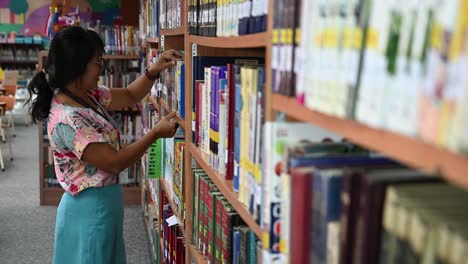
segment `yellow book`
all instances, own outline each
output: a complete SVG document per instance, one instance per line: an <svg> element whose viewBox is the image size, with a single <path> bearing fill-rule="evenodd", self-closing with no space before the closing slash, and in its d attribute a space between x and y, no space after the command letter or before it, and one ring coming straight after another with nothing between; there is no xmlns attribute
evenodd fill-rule
<svg viewBox="0 0 468 264"><path fill-rule="evenodd" d="M240 136L240 168L239 191L239 199L241 203L247 204L247 201L244 199L246 195L245 183L246 179L246 160L248 144L248 137L247 139L248 128L246 120L246 117L248 113L247 95L247 81L248 67L241 67L241 92L242 106L240 124L241 125L240 130L241 135Z"/></svg>

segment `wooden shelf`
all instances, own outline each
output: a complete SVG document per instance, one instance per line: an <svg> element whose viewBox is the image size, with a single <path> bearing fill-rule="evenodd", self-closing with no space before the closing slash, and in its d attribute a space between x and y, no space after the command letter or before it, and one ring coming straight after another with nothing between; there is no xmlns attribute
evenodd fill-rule
<svg viewBox="0 0 468 264"><path fill-rule="evenodd" d="M173 29L161 29L160 32L160 36L180 36L184 35L186 30L185 29L184 27L179 27L181 28Z"/></svg>
<svg viewBox="0 0 468 264"><path fill-rule="evenodd" d="M196 264L203 264L208 263L206 258L202 255L201 254L191 243L188 243L188 247L189 246L192 258L194 259Z"/></svg>
<svg viewBox="0 0 468 264"><path fill-rule="evenodd" d="M189 36L189 42L192 43L203 46L221 48L253 48L266 47L270 40L266 32L261 32L263 33L258 33L246 35L235 37L207 37L192 35Z"/></svg>
<svg viewBox="0 0 468 264"><path fill-rule="evenodd" d="M192 154L195 158L198 163L202 168L208 175L215 184L220 191L224 195L244 221L255 233L257 237L262 238L262 230L258 224L257 224L248 210L238 199L238 195L233 188L233 184L231 180L226 180L224 176L215 171L206 161L207 159L206 155L204 154L191 143L189 145L189 149Z"/></svg>
<svg viewBox="0 0 468 264"><path fill-rule="evenodd" d="M148 43L159 43L159 38L157 37L147 37L146 40Z"/></svg>
<svg viewBox="0 0 468 264"><path fill-rule="evenodd" d="M162 192L163 190L165 192L171 206L173 212L175 216L176 216L180 226L182 231L185 236L185 224L183 221L183 217L182 219L176 210L176 208L177 208L172 196L171 188L169 185L168 181L164 179L160 179L160 184L162 188Z"/></svg>
<svg viewBox="0 0 468 264"><path fill-rule="evenodd" d="M121 55L105 54L104 56L103 54L103 59L114 60L138 60L139 58L139 56L137 55Z"/></svg>
<svg viewBox="0 0 468 264"><path fill-rule="evenodd" d="M43 45L42 41L41 43L33 43L35 42L29 43L23 43L25 42L20 43L14 42L15 43L9 42L0 42L0 45L16 45L33 46L41 46Z"/></svg>
<svg viewBox="0 0 468 264"><path fill-rule="evenodd" d="M468 177L466 173L468 170L468 156L461 154L457 154L425 142L421 140L396 133L370 127L353 120L348 120L335 117L311 110L302 105L298 104L295 99L276 94L272 95L272 108L277 111L281 111L298 120L311 123L343 136L349 140L365 147L382 153L392 158L415 168L430 172L438 173L449 181L468 190Z"/></svg>
<svg viewBox="0 0 468 264"><path fill-rule="evenodd" d="M37 64L37 60L31 61L23 61L19 60L21 61L15 60L0 60L0 64L21 64L32 65Z"/></svg>

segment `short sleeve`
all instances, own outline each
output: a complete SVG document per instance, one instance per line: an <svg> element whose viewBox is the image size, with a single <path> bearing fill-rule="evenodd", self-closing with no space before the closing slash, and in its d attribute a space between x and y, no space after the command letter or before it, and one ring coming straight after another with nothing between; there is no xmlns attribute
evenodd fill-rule
<svg viewBox="0 0 468 264"><path fill-rule="evenodd" d="M91 118L80 115L72 115L61 122L56 124L53 129L51 134L51 138L54 144L65 151L68 155L72 154L81 160L84 151L90 143L106 143L107 141L102 133L102 126L98 122L94 122Z"/></svg>
<svg viewBox="0 0 468 264"><path fill-rule="evenodd" d="M107 109L108 109L112 99L112 96L109 88L105 86L101 85L98 86L98 87L91 92L91 95Z"/></svg>

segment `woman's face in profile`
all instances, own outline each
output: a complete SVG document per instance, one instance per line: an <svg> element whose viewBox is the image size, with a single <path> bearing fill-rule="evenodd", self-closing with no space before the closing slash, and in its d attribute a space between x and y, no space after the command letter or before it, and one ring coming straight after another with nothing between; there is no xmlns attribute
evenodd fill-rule
<svg viewBox="0 0 468 264"><path fill-rule="evenodd" d="M97 87L99 80L103 67L104 62L101 54L97 52L95 54L88 63L86 67L86 69L84 73L81 77L81 85L82 89L85 89L89 91Z"/></svg>

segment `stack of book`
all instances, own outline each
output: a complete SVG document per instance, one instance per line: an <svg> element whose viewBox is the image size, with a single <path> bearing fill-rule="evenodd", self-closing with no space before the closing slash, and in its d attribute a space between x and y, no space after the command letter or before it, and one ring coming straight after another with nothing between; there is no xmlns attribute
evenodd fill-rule
<svg viewBox="0 0 468 264"><path fill-rule="evenodd" d="M214 37L226 37L244 35L266 31L267 25L268 1L264 0L240 0L242 1L228 0L224 1L220 0L189 0L189 14L188 18L189 34L196 35Z"/></svg>
<svg viewBox="0 0 468 264"><path fill-rule="evenodd" d="M259 212L257 207L251 202L253 198L259 204L260 200L255 198L256 190L261 184L261 172L262 126L264 118L264 88L265 77L264 68L257 64L262 62L264 58L247 58L239 59L227 57L194 57L194 66L193 77L194 83L192 111L192 141L201 151L209 156L209 164L227 179L233 181L234 190L239 192L239 198L241 202L248 206L250 211L259 222Z"/></svg>
<svg viewBox="0 0 468 264"><path fill-rule="evenodd" d="M206 173L201 169L192 169L193 180L192 191L192 217L191 222L192 232L191 241L194 246L208 259L209 263L246 263L253 264L261 262L256 258L261 259L261 243L256 237L253 231L248 228L237 213L232 206L217 188Z"/></svg>
<svg viewBox="0 0 468 264"><path fill-rule="evenodd" d="M183 228L178 223L173 221L174 214L167 198L163 193L161 204L163 207L162 214L162 230L163 246L162 250L163 263L170 263L181 264L185 263L185 246L186 244L185 237L182 230Z"/></svg>
<svg viewBox="0 0 468 264"><path fill-rule="evenodd" d="M161 95L162 99L166 102L168 107L174 111L183 119L185 118L185 64L183 60L178 60L173 67L170 67L161 73L161 77L159 83L158 89L161 90Z"/></svg>
<svg viewBox="0 0 468 264"><path fill-rule="evenodd" d="M144 20L144 22L140 21L140 25L144 25L144 31L142 32L146 32L146 36L155 38L159 37L159 11L160 1L158 0L147 0L144 9L142 8L143 13L142 11L139 16L145 16L140 18L140 19Z"/></svg>
<svg viewBox="0 0 468 264"><path fill-rule="evenodd" d="M110 88L121 88L126 87L138 78L141 74L139 68L138 61L128 60L116 61L118 60L106 60L104 65L104 69L100 78L99 83L104 85Z"/></svg>
<svg viewBox="0 0 468 264"><path fill-rule="evenodd" d="M421 262L428 263L463 263L468 236L462 223L465 216L468 193L441 181L439 177L406 168L397 162L346 142L336 142L336 137L319 131L307 124L295 123L267 122L265 126L266 138L265 137L264 180L261 192L264 196L263 211L263 228L269 232L264 238L264 263L270 263L275 260L279 260L283 263L417 263Z"/></svg>
<svg viewBox="0 0 468 264"><path fill-rule="evenodd" d="M183 26L183 19L185 12L184 8L184 4L182 0L159 0L159 23L160 29L177 29Z"/></svg>
<svg viewBox="0 0 468 264"><path fill-rule="evenodd" d="M105 44L105 53L115 55L139 55L139 50L140 44L139 37L140 33L138 29L133 26L128 25L122 25L106 26L96 25L96 32L100 35L103 40Z"/></svg>

